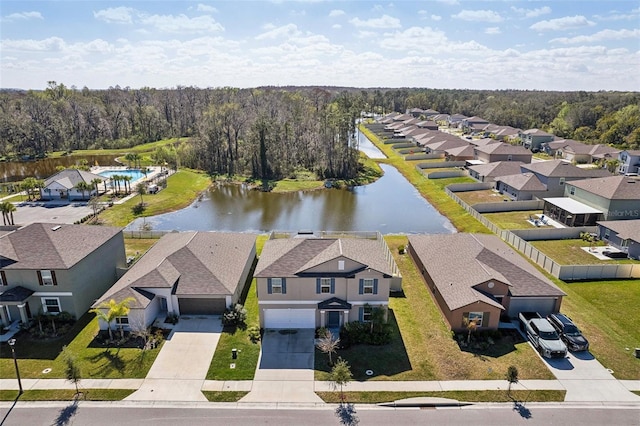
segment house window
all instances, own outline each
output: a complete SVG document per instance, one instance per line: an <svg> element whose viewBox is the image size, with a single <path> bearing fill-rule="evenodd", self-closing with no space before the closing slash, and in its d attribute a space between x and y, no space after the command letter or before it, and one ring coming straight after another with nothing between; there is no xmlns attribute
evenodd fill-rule
<svg viewBox="0 0 640 426"><path fill-rule="evenodd" d="M53 272L50 270L41 270L40 273L41 278L41 282L43 286L51 286L55 285L53 276Z"/></svg>
<svg viewBox="0 0 640 426"><path fill-rule="evenodd" d="M512 161L512 155L508 155L507 161Z"/></svg>
<svg viewBox="0 0 640 426"><path fill-rule="evenodd" d="M371 322L372 318L372 307L368 306L364 306L366 307L363 307L362 316L362 322L369 323L367 322Z"/></svg>
<svg viewBox="0 0 640 426"><path fill-rule="evenodd" d="M629 243L629 239L623 239L621 243L621 247L625 248L628 247Z"/></svg>
<svg viewBox="0 0 640 426"><path fill-rule="evenodd" d="M468 317L469 322L475 322L477 328L478 327L482 327L483 325L483 312L469 312Z"/></svg>
<svg viewBox="0 0 640 426"><path fill-rule="evenodd" d="M570 189L569 193L571 194L569 195L574 195L575 193L575 187L571 186Z"/></svg>
<svg viewBox="0 0 640 426"><path fill-rule="evenodd" d="M373 294L374 292L374 280L372 279L363 279L363 294Z"/></svg>
<svg viewBox="0 0 640 426"><path fill-rule="evenodd" d="M4 286L9 284L7 282L6 280L6 276L4 271L0 271L0 286Z"/></svg>
<svg viewBox="0 0 640 426"><path fill-rule="evenodd" d="M320 281L320 292L323 293L331 293L331 278L321 278Z"/></svg>
<svg viewBox="0 0 640 426"><path fill-rule="evenodd" d="M605 229L604 238L605 239L609 239L610 235L610 229Z"/></svg>
<svg viewBox="0 0 640 426"><path fill-rule="evenodd" d="M50 298L44 297L41 299L42 303L43 309L45 313L56 314L61 312L60 302L58 298Z"/></svg>
<svg viewBox="0 0 640 426"><path fill-rule="evenodd" d="M129 325L129 321L128 316L119 316L121 317L116 317L116 321L115 321L117 326L127 326Z"/></svg>
<svg viewBox="0 0 640 426"><path fill-rule="evenodd" d="M338 270L342 270L341 271L345 269L345 261L343 260L339 260L338 263Z"/></svg>
<svg viewBox="0 0 640 426"><path fill-rule="evenodd" d="M563 177L562 176L559 180L559 184L560 186L564 185L565 182L565 178Z"/></svg>
<svg viewBox="0 0 640 426"><path fill-rule="evenodd" d="M271 293L274 294L282 294L282 278L271 278Z"/></svg>

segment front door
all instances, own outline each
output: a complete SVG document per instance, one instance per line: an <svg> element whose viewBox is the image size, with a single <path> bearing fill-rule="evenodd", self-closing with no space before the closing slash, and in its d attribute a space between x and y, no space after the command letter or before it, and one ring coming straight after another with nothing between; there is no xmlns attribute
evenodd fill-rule
<svg viewBox="0 0 640 426"><path fill-rule="evenodd" d="M327 326L329 328L336 328L340 327L340 312L338 311L328 311L328 315Z"/></svg>

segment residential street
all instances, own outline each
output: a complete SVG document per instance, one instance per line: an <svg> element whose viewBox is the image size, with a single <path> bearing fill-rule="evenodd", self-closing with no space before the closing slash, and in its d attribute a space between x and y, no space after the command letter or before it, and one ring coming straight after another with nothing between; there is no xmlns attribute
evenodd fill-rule
<svg viewBox="0 0 640 426"><path fill-rule="evenodd" d="M4 419L3 425L90 425L94 426L129 425L152 425L156 426L182 424L197 425L250 425L263 424L292 425L337 425L341 423L335 412L336 404L318 409L309 409L294 406L282 409L272 405L239 407L234 404L191 404L187 410L184 404L164 405L80 402L77 406L58 403L19 403L6 415L12 403L2 403L0 413ZM640 421L640 408L621 405L605 407L600 405L552 404L531 404L515 408L509 404L482 404L470 407L421 410L416 408L393 409L356 405L351 417L343 418L344 424L376 425L381 424L406 425L427 424L450 425L512 425L525 424L529 426L546 425L637 425Z"/></svg>

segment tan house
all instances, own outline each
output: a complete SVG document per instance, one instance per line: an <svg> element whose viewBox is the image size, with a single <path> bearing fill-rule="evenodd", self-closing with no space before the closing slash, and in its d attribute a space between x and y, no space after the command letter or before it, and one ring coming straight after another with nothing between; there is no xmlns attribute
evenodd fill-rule
<svg viewBox="0 0 640 426"><path fill-rule="evenodd" d="M373 307L388 307L389 291L400 291L402 279L391 253L379 233L377 239L353 238L294 238L270 239L265 244L254 274L257 284L260 325L265 328L294 328L339 327L348 322L368 321Z"/></svg>
<svg viewBox="0 0 640 426"><path fill-rule="evenodd" d="M501 142L497 142L481 146L475 146L475 153L476 159L486 163L490 163L500 161L519 161L523 163L531 163L532 153L528 150L521 146L516 146Z"/></svg>
<svg viewBox="0 0 640 426"><path fill-rule="evenodd" d="M256 258L255 235L246 233L202 232L167 233L143 256L109 289L93 304L94 308L112 299L119 302L127 298L133 298L128 317L116 319L117 325L123 325L126 330L130 325L148 326L158 317L164 318L167 314L184 315L218 315L223 313L225 309L238 301L249 278L250 272ZM101 329L106 329L108 324L100 322Z"/></svg>
<svg viewBox="0 0 640 426"><path fill-rule="evenodd" d="M84 314L95 300L117 281L117 269L126 267L126 261L123 235L120 228L103 226L67 225L44 223L34 223L0 236L0 316L2 325L7 326L17 321L28 323L33 316L42 313L55 315L64 311L78 318Z"/></svg>
<svg viewBox="0 0 640 426"><path fill-rule="evenodd" d="M488 329L498 329L501 316L513 318L523 311L536 311L543 315L559 311L564 293L532 265L498 237L492 234L476 234L461 233L441 235L409 235L409 252L422 275L432 296L452 330L464 330L468 321L474 321L479 328Z"/></svg>

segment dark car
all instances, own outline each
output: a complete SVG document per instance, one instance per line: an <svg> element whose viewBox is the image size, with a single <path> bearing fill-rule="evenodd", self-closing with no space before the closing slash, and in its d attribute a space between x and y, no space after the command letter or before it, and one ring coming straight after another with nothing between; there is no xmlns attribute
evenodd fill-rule
<svg viewBox="0 0 640 426"><path fill-rule="evenodd" d="M561 338L566 344L569 350L574 351L584 351L589 349L589 343L569 317L560 313L556 313L548 316L547 318L557 331Z"/></svg>

